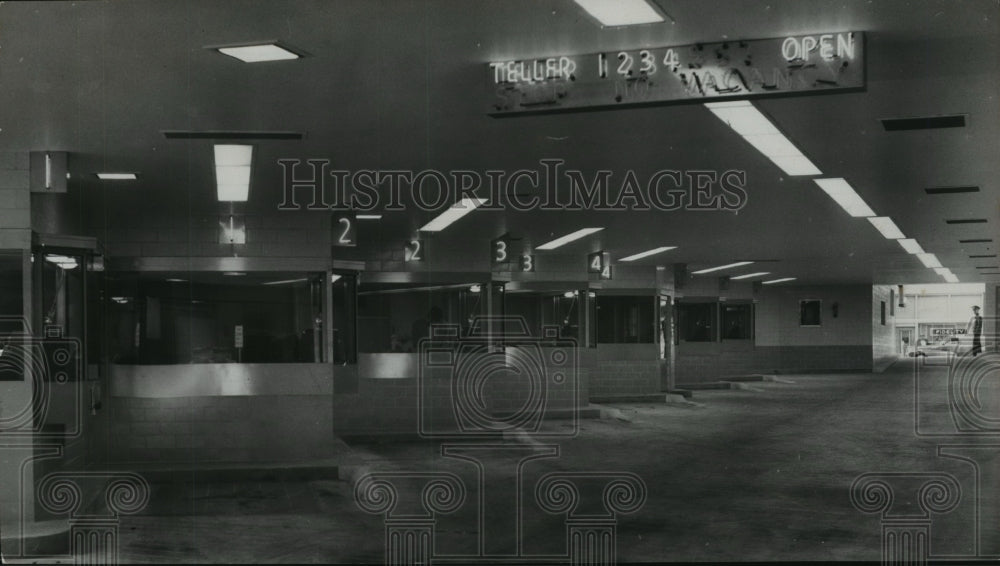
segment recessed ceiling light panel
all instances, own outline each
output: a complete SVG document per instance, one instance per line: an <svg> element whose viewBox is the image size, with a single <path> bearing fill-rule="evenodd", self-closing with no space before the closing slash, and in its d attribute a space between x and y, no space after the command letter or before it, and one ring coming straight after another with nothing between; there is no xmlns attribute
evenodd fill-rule
<svg viewBox="0 0 1000 566"><path fill-rule="evenodd" d="M738 276L730 277L734 280L739 280L752 278L759 277L770 274L770 272L758 272Z"/></svg>
<svg viewBox="0 0 1000 566"><path fill-rule="evenodd" d="M613 27L618 26L634 25L664 22L664 17L648 0L573 0L603 26Z"/></svg>
<svg viewBox="0 0 1000 566"><path fill-rule="evenodd" d="M619 261L628 262L634 261L657 254L677 248L674 246L663 246L653 249L649 250L625 257Z"/></svg>
<svg viewBox="0 0 1000 566"><path fill-rule="evenodd" d="M261 44L225 47L217 47L216 50L223 54L237 59L246 63L253 63L299 59L300 55L275 42L270 42Z"/></svg>
<svg viewBox="0 0 1000 566"><path fill-rule="evenodd" d="M692 274L703 274L727 269L739 267L755 263L751 261L740 261L742 262L737 262L720 266L704 269L697 271L692 272Z"/></svg>
<svg viewBox="0 0 1000 566"><path fill-rule="evenodd" d="M907 253L914 254L919 254L924 253L923 249L916 240L911 238L907 239L898 239L896 240Z"/></svg>
<svg viewBox="0 0 1000 566"><path fill-rule="evenodd" d="M887 239L894 240L898 240L905 239L905 235L901 231L895 224L890 217L868 217L868 221Z"/></svg>
<svg viewBox="0 0 1000 566"><path fill-rule="evenodd" d="M537 250L549 250L558 248L571 242L602 230L605 229L602 227L596 227L592 228L585 228L566 235L546 243L535 248Z"/></svg>
<svg viewBox="0 0 1000 566"><path fill-rule="evenodd" d="M104 173L96 173L97 177L102 180L136 180L138 176L134 173L129 173L119 172L117 173L108 172Z"/></svg>
<svg viewBox="0 0 1000 566"><path fill-rule="evenodd" d="M846 180L842 178L828 178L824 179L815 179L816 184L825 192L852 217L869 217L876 216L874 212Z"/></svg>

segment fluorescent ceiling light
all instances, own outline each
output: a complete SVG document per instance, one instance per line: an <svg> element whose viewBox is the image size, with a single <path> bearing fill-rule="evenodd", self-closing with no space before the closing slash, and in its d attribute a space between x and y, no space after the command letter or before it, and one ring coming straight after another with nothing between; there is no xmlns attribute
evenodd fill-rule
<svg viewBox="0 0 1000 566"><path fill-rule="evenodd" d="M300 278L298 279L284 280L265 282L261 285L279 285L295 283L304 282L308 280L305 278Z"/></svg>
<svg viewBox="0 0 1000 566"><path fill-rule="evenodd" d="M573 0L604 26L620 26L662 22L665 18L645 0Z"/></svg>
<svg viewBox="0 0 1000 566"><path fill-rule="evenodd" d="M894 223L890 217L886 217L867 217L868 220L886 239L895 240L905 239L905 235L901 231Z"/></svg>
<svg viewBox="0 0 1000 566"><path fill-rule="evenodd" d="M876 216L874 212L847 182L842 178L829 178L825 179L815 179L816 184L849 214L853 217L871 217Z"/></svg>
<svg viewBox="0 0 1000 566"><path fill-rule="evenodd" d="M771 161L784 171L788 176L804 176L821 175L822 173L816 166L803 155L794 155L792 156L776 156L770 157Z"/></svg>
<svg viewBox="0 0 1000 566"><path fill-rule="evenodd" d="M713 272L731 268L739 267L755 263L751 261L744 261L725 265L714 267L692 272L692 274L701 274Z"/></svg>
<svg viewBox="0 0 1000 566"><path fill-rule="evenodd" d="M762 284L767 285L780 283L794 280L797 278L791 277L785 277L787 278L773 279L775 280L766 281L762 282Z"/></svg>
<svg viewBox="0 0 1000 566"><path fill-rule="evenodd" d="M594 227L581 229L546 243L535 248L537 250L549 250L558 248L571 242L602 230L605 229L602 227Z"/></svg>
<svg viewBox="0 0 1000 566"><path fill-rule="evenodd" d="M215 154L215 162L216 166L250 166L252 162L252 146L246 145L219 144L214 146Z"/></svg>
<svg viewBox="0 0 1000 566"><path fill-rule="evenodd" d="M920 245L915 239L898 239L897 241L904 249L907 253L914 254L920 254L924 252Z"/></svg>
<svg viewBox="0 0 1000 566"><path fill-rule="evenodd" d="M732 277L730 279L736 280L747 279L761 276L770 274L770 272L758 272Z"/></svg>
<svg viewBox="0 0 1000 566"><path fill-rule="evenodd" d="M945 280L949 283L958 283L959 279L954 274L950 273L943 276Z"/></svg>
<svg viewBox="0 0 1000 566"><path fill-rule="evenodd" d="M252 45L235 47L222 47L217 49L221 53L233 57L247 63L266 62L271 61L296 59L300 57L299 55L281 47L276 44L269 44Z"/></svg>
<svg viewBox="0 0 1000 566"><path fill-rule="evenodd" d="M915 255L921 262L925 267L930 268L935 268L942 267L940 262L934 254L928 253L920 253Z"/></svg>
<svg viewBox="0 0 1000 566"><path fill-rule="evenodd" d="M464 198L450 207L437 217L422 227L419 231L432 232L438 232L443 230L447 227L486 202L484 199L476 198Z"/></svg>
<svg viewBox="0 0 1000 566"><path fill-rule="evenodd" d="M620 261L631 262L629 261L634 261L657 254L669 250L676 249L676 246L663 246L653 249L632 255L621 259Z"/></svg>
<svg viewBox="0 0 1000 566"><path fill-rule="evenodd" d="M253 149L252 145L214 145L217 192L218 201L235 201L244 202L248 199Z"/></svg>
<svg viewBox="0 0 1000 566"><path fill-rule="evenodd" d="M136 180L138 176L134 173L96 173L97 177L102 180Z"/></svg>
<svg viewBox="0 0 1000 566"><path fill-rule="evenodd" d="M749 101L709 103L704 104L714 114L790 176L818 175L822 172L790 141Z"/></svg>
<svg viewBox="0 0 1000 566"><path fill-rule="evenodd" d="M706 107L741 136L764 135L781 135L780 131L776 128L770 120L748 101L735 101L733 102L723 102L705 103Z"/></svg>
<svg viewBox="0 0 1000 566"><path fill-rule="evenodd" d="M949 268L941 267L937 267L939 268L934 268L934 271L939 275L945 276L948 274L952 273L950 269Z"/></svg>
<svg viewBox="0 0 1000 566"><path fill-rule="evenodd" d="M354 217L358 220L378 220L382 218L382 214L358 214Z"/></svg>

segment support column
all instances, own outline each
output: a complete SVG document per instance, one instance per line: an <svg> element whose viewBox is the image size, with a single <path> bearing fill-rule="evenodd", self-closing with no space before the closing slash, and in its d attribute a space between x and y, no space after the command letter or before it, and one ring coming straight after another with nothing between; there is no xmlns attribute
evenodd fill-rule
<svg viewBox="0 0 1000 566"><path fill-rule="evenodd" d="M34 520L33 475L33 434L31 430L34 410L32 402L34 388L25 366L16 362L13 348L6 357L0 356L0 529L5 539L22 532L25 524ZM16 296L19 288L20 297L11 296L12 289L2 289L8 295L0 304L4 312L0 312L0 334L7 336L12 332L27 331L27 328L17 328L31 319L31 207L29 161L28 152L1 152L0 157L0 261L9 279L4 281L5 288L9 282ZM20 286L16 274L12 275L12 270L20 270Z"/></svg>

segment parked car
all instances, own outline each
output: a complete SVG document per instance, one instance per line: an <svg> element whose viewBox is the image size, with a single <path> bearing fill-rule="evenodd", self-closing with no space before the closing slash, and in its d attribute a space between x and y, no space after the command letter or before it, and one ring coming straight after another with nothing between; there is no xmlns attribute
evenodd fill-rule
<svg viewBox="0 0 1000 566"><path fill-rule="evenodd" d="M939 339L932 342L925 339L920 339L914 351L908 352L910 357L934 355L956 354L961 344L959 336L951 336L951 337Z"/></svg>

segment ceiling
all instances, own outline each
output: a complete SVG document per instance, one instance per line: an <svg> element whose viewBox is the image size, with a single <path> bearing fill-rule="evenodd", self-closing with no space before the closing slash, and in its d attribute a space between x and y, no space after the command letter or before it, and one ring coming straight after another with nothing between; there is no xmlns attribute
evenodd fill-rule
<svg viewBox="0 0 1000 566"><path fill-rule="evenodd" d="M961 239L996 238L1000 212L1000 20L995 1L657 0L674 22L604 30L570 0L196 1L2 3L0 15L0 151L59 150L70 152L70 189L78 194L84 229L100 233L121 217L171 215L181 223L195 214L217 212L210 140L167 140L163 130L271 130L304 132L302 141L258 141L249 211L273 211L281 200L281 158L328 158L335 169L540 170L539 159L558 158L589 176L600 169L648 176L658 170L746 170L747 205L739 211L505 212L477 211L434 237L459 252L482 250L486 241L508 231L532 246L588 225L606 229L559 251L579 254L604 249L616 258L666 244L679 248L639 263L683 262L693 269L741 260L772 259L765 270L806 283L938 283L943 280L863 220L849 217L807 177L788 177L699 103L498 119L487 116L486 65L489 61L836 31L866 32L866 91L754 101L827 177L845 177L878 214L888 216L965 282L998 280L975 267L999 265L997 258L975 259L968 256L996 254L997 242L962 244ZM278 39L310 55L301 60L247 65L204 47ZM435 214L409 207L365 228L386 244L406 239ZM886 132L880 118L967 114L965 128ZM139 171L138 183L99 182L92 173L112 170ZM924 187L978 185L980 192L929 196ZM987 218L986 224L946 224L946 218Z"/></svg>

